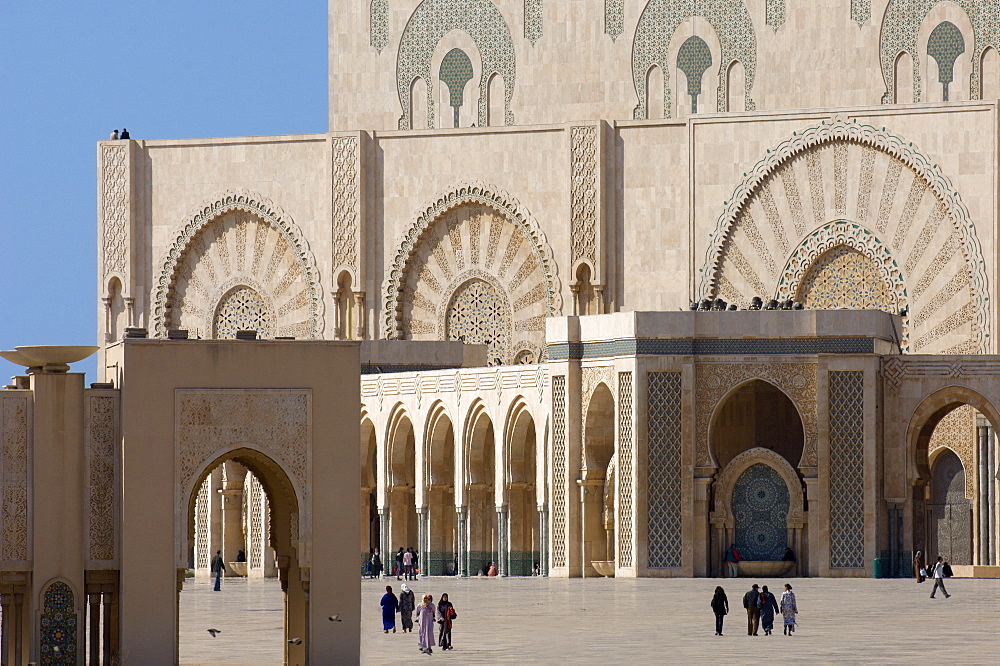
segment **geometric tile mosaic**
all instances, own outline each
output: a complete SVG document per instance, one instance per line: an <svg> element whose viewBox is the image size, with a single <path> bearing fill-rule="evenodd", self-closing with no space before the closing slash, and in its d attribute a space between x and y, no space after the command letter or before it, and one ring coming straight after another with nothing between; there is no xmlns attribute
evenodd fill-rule
<svg viewBox="0 0 1000 666"><path fill-rule="evenodd" d="M566 567L566 535L567 521L566 508L567 492L566 485L567 481L566 466L567 457L566 448L566 375L552 377L553 461L552 509L552 567Z"/></svg>
<svg viewBox="0 0 1000 666"><path fill-rule="evenodd" d="M41 647L40 664L64 664L68 666L77 664L77 619L75 611L74 594L71 588L65 582L57 581L47 587L43 595L40 623L41 627L40 641Z"/></svg>
<svg viewBox="0 0 1000 666"><path fill-rule="evenodd" d="M835 371L829 373L830 503L830 560L832 568L859 568L864 566L864 418L863 409L864 371Z"/></svg>
<svg viewBox="0 0 1000 666"><path fill-rule="evenodd" d="M783 557L787 543L787 516L790 502L788 486L775 469L765 464L758 463L751 466L742 473L734 487L732 497L732 510L735 520L735 542L744 560L779 560Z"/></svg>
<svg viewBox="0 0 1000 666"><path fill-rule="evenodd" d="M633 518L634 514L633 497L634 478L633 465L633 398L632 394L633 372L619 372L619 434L618 465L619 469L618 494L618 558L620 567L633 567Z"/></svg>
<svg viewBox="0 0 1000 666"><path fill-rule="evenodd" d="M647 535L648 551L648 566L652 568L681 567L682 537L681 506L681 372L651 372L647 374L648 394L647 436L648 440L647 485L648 513Z"/></svg>

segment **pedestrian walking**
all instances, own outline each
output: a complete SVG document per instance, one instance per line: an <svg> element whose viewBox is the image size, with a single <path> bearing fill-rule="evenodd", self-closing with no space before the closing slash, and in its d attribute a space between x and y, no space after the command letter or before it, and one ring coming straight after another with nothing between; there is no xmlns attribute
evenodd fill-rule
<svg viewBox="0 0 1000 666"><path fill-rule="evenodd" d="M432 654L432 647L435 641L434 636L434 632L436 608L433 603L433 599L432 595L428 594L423 596L422 603L416 608L416 619L419 625L418 640L418 646L421 652L428 654Z"/></svg>
<svg viewBox="0 0 1000 666"><path fill-rule="evenodd" d="M715 635L719 636L723 636L723 624L724 616L728 614L729 610L728 600L724 590L721 586L717 586L711 603L711 607L715 615L715 626L716 628Z"/></svg>
<svg viewBox="0 0 1000 666"><path fill-rule="evenodd" d="M934 586L930 595L930 598L935 598L936 591L937 591L939 587L947 599L951 596L947 591L943 582L945 570L942 556L938 556L937 561L934 565L932 576L934 580Z"/></svg>
<svg viewBox="0 0 1000 666"><path fill-rule="evenodd" d="M396 629L395 616L398 611L399 605L397 597L393 592L392 587L387 585L386 592L381 599L380 604L382 611L382 617L384 633L388 634L390 629L396 634Z"/></svg>
<svg viewBox="0 0 1000 666"><path fill-rule="evenodd" d="M914 556L912 565L913 569L913 574L918 583L923 583L927 573L924 567L924 561L922 551L917 550Z"/></svg>
<svg viewBox="0 0 1000 666"><path fill-rule="evenodd" d="M403 572L403 568L404 556L403 558L404 550L401 546L395 556L396 565L394 573L399 581Z"/></svg>
<svg viewBox="0 0 1000 666"><path fill-rule="evenodd" d="M438 611L439 617L438 622L440 626L438 644L443 650L448 650L453 649L452 642L452 624L457 615L453 605L448 598L448 593L443 593L438 604Z"/></svg>
<svg viewBox="0 0 1000 666"><path fill-rule="evenodd" d="M411 591L405 582L401 586L401 592L399 596L399 609L402 631L412 633L413 625L413 621L412 614L415 609L415 596L412 590Z"/></svg>
<svg viewBox="0 0 1000 666"><path fill-rule="evenodd" d="M795 595L792 591L792 586L786 583L779 604L779 608L784 620L784 624L783 633L790 636L794 632L796 625L797 606Z"/></svg>
<svg viewBox="0 0 1000 666"><path fill-rule="evenodd" d="M759 585L753 584L751 590L746 593L743 598L743 604L748 616L748 635L756 636L758 633L760 614L757 603L759 599Z"/></svg>
<svg viewBox="0 0 1000 666"><path fill-rule="evenodd" d="M381 575L383 567L378 547L375 547L371 557L371 573L373 578L379 578Z"/></svg>
<svg viewBox="0 0 1000 666"><path fill-rule="evenodd" d="M215 577L214 586L214 591L221 591L221 581L222 575L226 568L221 555L221 550L217 550L215 556L211 559L210 568Z"/></svg>
<svg viewBox="0 0 1000 666"><path fill-rule="evenodd" d="M406 580L410 580L412 571L413 561L413 555L412 548L406 548L408 549L402 553L402 568L403 578Z"/></svg>
<svg viewBox="0 0 1000 666"><path fill-rule="evenodd" d="M733 543L726 552L724 562L730 578L734 578L738 577L738 563L741 558L735 545Z"/></svg>
<svg viewBox="0 0 1000 666"><path fill-rule="evenodd" d="M774 616L779 610L775 596L768 591L767 584L761 588L757 603L759 609L760 623L766 635L770 636L773 629Z"/></svg>

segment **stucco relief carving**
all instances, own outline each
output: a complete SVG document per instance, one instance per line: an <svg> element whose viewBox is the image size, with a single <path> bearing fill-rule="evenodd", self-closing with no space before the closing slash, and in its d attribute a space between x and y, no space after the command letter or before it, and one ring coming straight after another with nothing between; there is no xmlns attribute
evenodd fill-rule
<svg viewBox="0 0 1000 666"><path fill-rule="evenodd" d="M178 495L177 518L179 524L185 524L188 518L189 501L199 474L203 472L206 465L225 453L240 448L248 448L261 452L280 466L288 476L296 497L291 498L291 505L297 506L302 518L293 513L293 527L298 524L306 535L311 533L310 503L312 414L311 391L291 389L255 390L231 389L178 389L175 394L175 437L177 478L181 491Z"/></svg>
<svg viewBox="0 0 1000 666"><path fill-rule="evenodd" d="M343 136L332 138L332 205L333 227L333 266L335 270L341 267L347 267L357 271L357 250L359 215L358 216L359 188L357 168L358 152L358 136Z"/></svg>
<svg viewBox="0 0 1000 666"><path fill-rule="evenodd" d="M577 126L570 129L571 151L571 223L572 227L571 238L573 263L580 259L588 260L596 270L597 260L598 204L597 175L598 128L594 126Z"/></svg>
<svg viewBox="0 0 1000 666"><path fill-rule="evenodd" d="M700 294L709 299L721 294L742 305L755 296L794 297L803 275L823 252L839 245L858 250L876 262L899 308L908 308L910 350L925 353L985 352L989 338L989 319L985 265L974 226L960 197L942 171L909 142L883 129L838 119L805 129L770 151L750 170L725 206L712 235L701 273ZM955 298L944 298L932 287L939 285ZM788 257L786 247L795 248Z"/></svg>
<svg viewBox="0 0 1000 666"><path fill-rule="evenodd" d="M970 480L974 477L975 463L976 458L975 447L978 442L976 427L976 409L970 405L963 404L944 416L935 427L928 445L928 453L932 455L939 449L944 448L950 449L960 458ZM975 497L975 482L966 482L966 495L970 500Z"/></svg>
<svg viewBox="0 0 1000 666"><path fill-rule="evenodd" d="M734 486L744 471L753 465L758 463L767 465L776 471L788 487L790 503L787 521L791 528L803 528L806 523L804 511L804 496L802 484L795 470L781 454L762 447L754 447L737 455L717 476L713 484L713 494L715 498L715 507L710 516L710 522L718 528L735 528L735 518L732 511L732 499Z"/></svg>
<svg viewBox="0 0 1000 666"><path fill-rule="evenodd" d="M904 381L908 378L920 378L935 377L951 380L986 378L1000 375L1000 361L988 359L971 359L959 360L943 359L939 360L922 358L909 359L892 356L894 357L883 357L881 371L885 387L891 395L898 395Z"/></svg>
<svg viewBox="0 0 1000 666"><path fill-rule="evenodd" d="M117 398L112 396L94 396L89 399L87 434L87 469L89 496L88 530L89 558L95 560L113 560L117 551L114 526L115 522L114 496L115 490L115 447L118 419Z"/></svg>
<svg viewBox="0 0 1000 666"><path fill-rule="evenodd" d="M127 283L127 262L129 239L129 218L130 196L127 143L102 144L102 187L103 249L102 255L104 275L108 276L116 274L122 277L123 288Z"/></svg>
<svg viewBox="0 0 1000 666"><path fill-rule="evenodd" d="M584 425L586 422L587 414L593 394L597 387L601 383L605 383L614 396L615 387L613 366L588 367L581 368L581 394L583 401L581 415Z"/></svg>
<svg viewBox="0 0 1000 666"><path fill-rule="evenodd" d="M2 398L2 446L3 480L2 484L3 520L2 546L0 555L4 561L28 561L29 527L28 515L29 425L30 406L28 397L6 397Z"/></svg>
<svg viewBox="0 0 1000 666"><path fill-rule="evenodd" d="M512 330L528 332L532 335L519 337L540 346L544 343L543 318L560 314L562 309L559 282L551 249L537 224L526 210L510 195L479 182L465 182L454 187L423 209L398 243L398 249L383 288L384 298L383 333L386 338L411 337L415 339L432 339L439 335L454 293L471 279L480 279L498 288L512 309Z"/></svg>
<svg viewBox="0 0 1000 666"><path fill-rule="evenodd" d="M716 465L711 451L709 435L712 418L723 400L732 390L749 381L759 379L770 383L782 390L794 403L802 421L804 432L803 452L800 468L817 467L817 406L816 401L817 379L817 365L810 363L779 363L750 364L732 363L705 363L696 365L696 398L698 407L696 417L696 464L701 467L712 467Z"/></svg>
<svg viewBox="0 0 1000 666"><path fill-rule="evenodd" d="M287 214L267 199L255 193L240 190L229 192L202 205L177 234L161 264L156 286L152 321L155 335L163 337L168 328L179 327L200 332L203 337L211 336L213 332L202 330L208 321L213 321L217 305L234 284L254 285L264 300L273 302L277 317L277 334L305 338L321 338L323 327L323 305L321 284L313 255L297 227Z"/></svg>

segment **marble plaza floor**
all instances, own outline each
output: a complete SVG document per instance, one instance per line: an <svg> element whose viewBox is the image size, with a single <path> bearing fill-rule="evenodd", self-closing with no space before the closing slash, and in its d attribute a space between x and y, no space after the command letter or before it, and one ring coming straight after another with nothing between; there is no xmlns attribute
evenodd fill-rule
<svg viewBox="0 0 1000 666"><path fill-rule="evenodd" d="M799 628L794 637L782 636L779 615L774 636L748 637L741 599L752 580L680 579L423 579L410 584L416 595L449 593L459 615L453 634L455 650L426 657L417 651L415 634L382 634L378 602L387 583L398 592L399 583L394 579L362 581L362 662L368 664L404 664L416 659L443 660L455 663L605 663L619 659L640 663L788 661L878 663L910 663L946 660L956 663L997 663L1000 659L1000 580L949 579L950 598L929 599L931 584L904 580L839 579L791 579L800 609ZM228 579L224 593L213 593L207 578L187 582L181 597L181 661L191 663L279 663L281 658L281 594L276 581ZM725 586L732 608L722 637L716 637L709 601L717 584ZM224 632L213 640L206 630L210 624ZM775 591L785 581L759 580Z"/></svg>

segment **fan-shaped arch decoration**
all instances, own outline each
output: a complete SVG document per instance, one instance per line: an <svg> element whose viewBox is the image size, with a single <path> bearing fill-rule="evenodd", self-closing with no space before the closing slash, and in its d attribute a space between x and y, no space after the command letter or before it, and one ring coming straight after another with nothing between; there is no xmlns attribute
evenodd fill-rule
<svg viewBox="0 0 1000 666"><path fill-rule="evenodd" d="M487 336L495 342L490 359L509 364L520 351L544 347L544 318L562 313L559 281L551 249L537 224L521 204L505 192L478 182L465 182L455 186L424 209L398 243L398 249L384 286L383 332L386 338L445 339L460 329L465 340L471 337L470 321L483 321L487 309L502 318L503 333L493 331ZM485 309L469 310L474 305Z"/></svg>
<svg viewBox="0 0 1000 666"><path fill-rule="evenodd" d="M908 349L920 353L983 353L989 348L989 304L985 264L970 214L945 174L912 144L884 129L836 119L795 133L757 163L734 192L710 237L700 277L700 297L720 297L745 306L754 295L794 299L807 272L817 258L839 244L855 250L876 265L899 309L907 308ZM844 307L859 307L849 299L846 285Z"/></svg>
<svg viewBox="0 0 1000 666"><path fill-rule="evenodd" d="M226 315L226 322L234 321L236 301L228 301L240 293L245 314L256 306L253 321L270 323L269 335L308 338L321 338L323 327L322 291L314 258L297 227L284 211L262 196L246 191L234 191L203 204L176 235L162 262L156 286L152 321L155 334L161 337L171 328L184 328L201 337L212 337L218 327L220 313Z"/></svg>
<svg viewBox="0 0 1000 666"><path fill-rule="evenodd" d="M409 129L414 125L411 116L411 84L419 76L426 84L427 128L435 127L434 109L435 85L431 70L431 62L435 48L444 36L453 30L462 30L472 38L480 52L483 70L480 74L480 90L478 120L480 128L488 125L488 89L490 80L495 73L502 77L505 89L504 104L506 125L514 125L514 117L510 107L515 77L515 53L509 28L500 10L489 0L425 0L417 6L404 29L400 42L396 66L397 88L403 114L399 120L399 129Z"/></svg>
<svg viewBox="0 0 1000 666"><path fill-rule="evenodd" d="M882 104L890 104L894 102L895 76L895 62L900 53L905 52L911 56L913 64L913 99L904 102L920 101L922 87L921 64L925 55L918 52L917 45L920 28L926 16L942 0L891 0L884 14L880 36L880 59L886 90L882 98ZM969 36L974 43L972 55L972 70L970 83L971 99L981 99L981 67L983 52L988 48L1000 49L1000 0L950 0L965 12L973 27L974 35Z"/></svg>
<svg viewBox="0 0 1000 666"><path fill-rule="evenodd" d="M634 111L634 119L647 118L646 101L646 76L652 65L657 65L664 74L664 106L668 113L671 106L669 95L671 88L667 78L669 70L668 51L672 37L682 23L695 16L703 18L711 24L721 43L721 56L719 66L718 109L726 109L726 84L725 69L736 59L743 65L745 75L745 107L748 112L756 108L751 96L756 66L756 43L753 24L748 10L743 0L714 0L696 3L671 0L650 0L645 6L637 24L632 51L632 72L638 103Z"/></svg>

